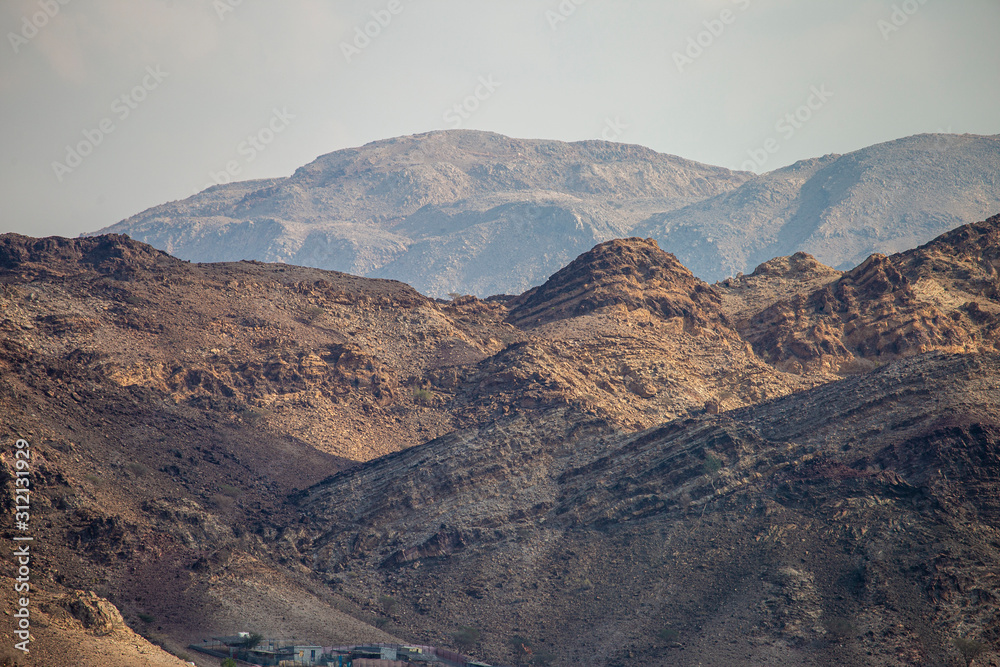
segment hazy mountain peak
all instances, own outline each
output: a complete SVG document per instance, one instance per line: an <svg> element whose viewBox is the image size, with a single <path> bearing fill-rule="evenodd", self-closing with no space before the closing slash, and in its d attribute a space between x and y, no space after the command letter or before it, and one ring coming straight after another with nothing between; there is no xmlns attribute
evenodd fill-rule
<svg viewBox="0 0 1000 667"><path fill-rule="evenodd" d="M185 200L153 208L101 231L124 233L183 258L198 261L253 259L284 262L405 281L429 295L517 293L537 284L596 243L627 236L653 237L702 279L715 280L744 272L774 257L806 250L824 264L847 269L874 252L890 253L925 242L947 229L987 217L1000 209L1000 138L969 135L917 135L854 151L807 159L759 176L706 165L638 146L597 140L574 142L514 138L473 130L447 130L383 140L323 155L286 177L215 186Z"/></svg>
<svg viewBox="0 0 1000 667"><path fill-rule="evenodd" d="M956 226L989 217L1000 209L1000 136L925 134L889 141L841 155L804 160L753 179L735 189L674 211L657 214L635 228L633 232L657 238L663 246L672 250L697 275L707 280L718 280L749 269L776 256L785 256L801 250L814 255L819 262L841 269L850 269L874 252L892 253L923 243Z"/></svg>

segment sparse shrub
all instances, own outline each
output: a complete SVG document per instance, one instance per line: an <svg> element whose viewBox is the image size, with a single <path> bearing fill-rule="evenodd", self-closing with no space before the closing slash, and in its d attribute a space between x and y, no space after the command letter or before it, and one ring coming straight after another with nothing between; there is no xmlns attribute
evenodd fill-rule
<svg viewBox="0 0 1000 667"><path fill-rule="evenodd" d="M826 629L831 636L838 640L843 640L855 634L856 630L852 623L848 619L841 617L834 617L826 620L825 625Z"/></svg>
<svg viewBox="0 0 1000 667"><path fill-rule="evenodd" d="M677 642L679 637L679 633L676 629L668 627L660 629L657 633L657 638L661 641L668 644Z"/></svg>
<svg viewBox="0 0 1000 667"><path fill-rule="evenodd" d="M137 477L141 477L144 476L150 472L150 469L146 466L140 463L136 462L129 462L125 467L129 472Z"/></svg>
<svg viewBox="0 0 1000 667"><path fill-rule="evenodd" d="M856 596L863 594L866 588L868 576L866 567L864 563L859 563L852 567L841 577L840 582L849 592Z"/></svg>
<svg viewBox="0 0 1000 667"><path fill-rule="evenodd" d="M98 476L94 474L89 473L84 475L84 479L90 483L95 486L99 486L102 480Z"/></svg>
<svg viewBox="0 0 1000 667"><path fill-rule="evenodd" d="M221 667L238 667L238 663L232 658L225 658L221 663Z"/></svg>
<svg viewBox="0 0 1000 667"><path fill-rule="evenodd" d="M397 601L394 597L387 595L381 595L379 598L379 604L386 614L392 614L395 610L397 606Z"/></svg>
<svg viewBox="0 0 1000 667"><path fill-rule="evenodd" d="M123 297L123 301L131 305L137 306L141 304L142 300L138 297L132 294L127 294Z"/></svg>
<svg viewBox="0 0 1000 667"><path fill-rule="evenodd" d="M433 398L433 394L430 390L423 388L416 388L413 392L413 398L415 402L423 404L429 404Z"/></svg>
<svg viewBox="0 0 1000 667"><path fill-rule="evenodd" d="M326 314L326 310L324 308L316 306L306 308L303 314L305 321L311 323L322 316Z"/></svg>
<svg viewBox="0 0 1000 667"><path fill-rule="evenodd" d="M224 495L234 498L239 496L242 492L238 487L227 484L223 484L219 486L219 491Z"/></svg>
<svg viewBox="0 0 1000 667"><path fill-rule="evenodd" d="M233 508L234 500L232 496L224 495L220 493L212 495L210 499L215 506L220 509L227 510Z"/></svg>
<svg viewBox="0 0 1000 667"><path fill-rule="evenodd" d="M243 420L253 425L261 425L270 417L274 410L267 408L263 408L249 407L243 413Z"/></svg>
<svg viewBox="0 0 1000 667"><path fill-rule="evenodd" d="M519 664L523 664L528 662L534 654L531 641L519 635L514 635L510 640L513 650L515 661Z"/></svg>
<svg viewBox="0 0 1000 667"><path fill-rule="evenodd" d="M952 642L962 655L966 662L967 667L971 667L974 660L986 649L986 645L980 642L966 638L956 638Z"/></svg>
<svg viewBox="0 0 1000 667"><path fill-rule="evenodd" d="M704 464L705 473L713 474L719 471L722 466L722 460L711 454L706 454Z"/></svg>
<svg viewBox="0 0 1000 667"><path fill-rule="evenodd" d="M155 620L154 616L147 613L139 613L138 616L139 620L147 624L153 623Z"/></svg>
<svg viewBox="0 0 1000 667"><path fill-rule="evenodd" d="M140 633L148 642L164 650L169 652L166 643L166 637L159 633L148 630Z"/></svg>
<svg viewBox="0 0 1000 667"><path fill-rule="evenodd" d="M469 650L479 643L481 635L480 630L474 627L468 626L461 626L459 630L452 634L455 644L464 650Z"/></svg>
<svg viewBox="0 0 1000 667"><path fill-rule="evenodd" d="M555 654L546 650L537 650L531 658L530 660L530 664L537 667L548 667L556 658Z"/></svg>
<svg viewBox="0 0 1000 667"><path fill-rule="evenodd" d="M841 363L837 371L839 375L850 376L863 374L879 368L882 364L878 361L861 357L855 357Z"/></svg>

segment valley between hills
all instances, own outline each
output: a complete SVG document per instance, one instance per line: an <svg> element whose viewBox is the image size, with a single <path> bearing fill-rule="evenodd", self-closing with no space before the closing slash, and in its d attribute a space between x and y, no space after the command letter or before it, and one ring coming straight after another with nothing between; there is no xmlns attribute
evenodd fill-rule
<svg viewBox="0 0 1000 667"><path fill-rule="evenodd" d="M708 285L650 237L601 241L520 295L428 297L404 283L294 265L253 261L190 263L118 233L71 239L0 235L0 431L4 512L13 516L17 486L16 439L31 443L32 657L20 665L183 665L178 655L210 665L185 646L242 629L330 645L384 640L457 648L492 665L964 665L1000 664L1000 216L956 227L918 247L835 270L803 251L769 260L750 272ZM4 609L14 609L15 563L3 561ZM17 642L6 622L2 646Z"/></svg>

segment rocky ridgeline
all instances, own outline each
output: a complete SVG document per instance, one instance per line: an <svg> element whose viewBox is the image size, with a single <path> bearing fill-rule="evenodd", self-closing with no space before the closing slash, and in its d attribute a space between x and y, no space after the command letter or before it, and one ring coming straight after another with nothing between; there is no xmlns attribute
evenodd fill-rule
<svg viewBox="0 0 1000 667"><path fill-rule="evenodd" d="M449 294L521 294L600 242L628 236L653 237L702 280L713 281L743 273L765 261L802 250L839 269L852 268L874 252L888 254L920 244L953 227L985 218L1000 209L1000 137L965 135L917 135L847 153L808 160L758 176L694 162L638 146L603 141L563 142L515 139L488 132L454 130L390 139L323 155L286 178L217 185L187 199L157 206L100 231L126 234L182 258L195 261L275 261L405 281L424 294L442 298Z"/></svg>
<svg viewBox="0 0 1000 667"><path fill-rule="evenodd" d="M0 236L0 426L8 438L29 436L39 486L34 497L46 605L37 632L46 656L59 656L66 629L86 639L82 655L107 655L125 642L148 651L145 641L85 617L87 608L119 609L126 625L174 647L247 626L272 635L306 635L328 644L395 639L456 647L461 628L482 630L474 655L513 664L520 646L567 664L604 656L608 665L668 659L681 664L943 664L958 658L957 638L995 647L999 423L995 340L1000 218L995 216L898 255L875 255L844 274L803 253L767 261L750 274L708 286L650 239L628 238L598 244L521 296L432 300L401 283L276 263L190 264L120 235L71 240ZM0 478L9 493L15 478L8 460Z"/></svg>
<svg viewBox="0 0 1000 667"><path fill-rule="evenodd" d="M301 555L339 590L404 600L390 615L395 623L447 632L457 618L491 630L483 645L491 655L514 657L503 638L530 631L530 640L552 652L569 645L582 654L650 660L666 651L679 662L802 664L803 657L840 664L882 664L904 654L922 663L945 659L963 628L988 628L997 614L988 563L997 562L999 395L991 379L1000 369L998 355L930 355L725 415L680 420L634 435L614 435L603 422L577 419L560 410L533 424L519 416L458 433L342 473L295 497L310 526L300 537ZM659 634L664 627L672 630L666 643Z"/></svg>
<svg viewBox="0 0 1000 667"><path fill-rule="evenodd" d="M323 155L285 179L218 185L187 199L158 206L101 231L124 233L183 258L198 261L257 259L346 271L359 275L400 279L429 295L519 293L540 282L594 244L620 236L654 212L673 209L738 186L752 174L706 165L638 146L602 141L565 142L515 139L488 132L454 130L391 139Z"/></svg>
<svg viewBox="0 0 1000 667"><path fill-rule="evenodd" d="M1000 219L996 216L984 222L964 226L921 247L892 256L873 255L862 264L816 291L781 300L746 320L739 329L763 359L779 367L798 372L805 368L845 371L933 350L964 352L995 350L998 342L995 323L1000 315L998 260L996 253L997 229Z"/></svg>

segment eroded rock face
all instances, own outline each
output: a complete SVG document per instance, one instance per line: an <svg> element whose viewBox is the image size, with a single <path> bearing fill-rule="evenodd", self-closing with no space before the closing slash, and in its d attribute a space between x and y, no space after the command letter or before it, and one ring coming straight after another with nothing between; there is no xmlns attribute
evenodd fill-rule
<svg viewBox="0 0 1000 667"><path fill-rule="evenodd" d="M603 309L619 307L627 311L643 309L662 319L684 318L687 327L700 327L726 320L719 310L720 298L709 286L696 278L672 255L661 250L655 240L633 238L606 242L585 253L556 273L543 285L526 293L511 303L512 309L507 320L521 327L533 327L548 322L595 313Z"/></svg>
<svg viewBox="0 0 1000 667"><path fill-rule="evenodd" d="M98 596L92 591L87 592L77 591L64 597L59 603L88 631L99 636L110 635L116 631L125 629L126 625L117 607L105 599Z"/></svg>
<svg viewBox="0 0 1000 667"><path fill-rule="evenodd" d="M800 294L782 300L739 322L740 331L763 359L780 368L796 372L825 369L837 372L858 372L875 363L934 350L965 352L997 349L996 321L1000 320L997 239L1000 215L983 222L961 227L922 247L889 257L876 254L835 281L808 294Z"/></svg>

